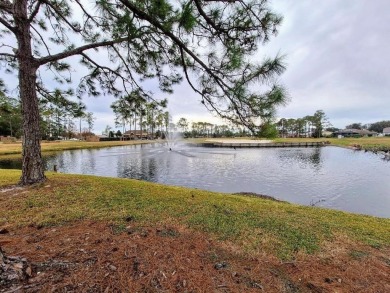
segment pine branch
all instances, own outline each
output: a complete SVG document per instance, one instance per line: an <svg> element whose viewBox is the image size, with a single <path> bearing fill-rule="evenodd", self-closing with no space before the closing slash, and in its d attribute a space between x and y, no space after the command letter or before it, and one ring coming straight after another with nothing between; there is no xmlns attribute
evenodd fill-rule
<svg viewBox="0 0 390 293"><path fill-rule="evenodd" d="M127 80L119 73L115 70L106 66L103 66L99 64L93 60L87 55L83 53L79 54L82 56L97 68L102 69L104 73L105 76L109 79L108 73L110 73L114 75L118 78L122 80L122 84L126 92L126 82ZM110 86L113 88L115 88L111 80L110 82Z"/></svg>
<svg viewBox="0 0 390 293"><path fill-rule="evenodd" d="M139 9L133 4L127 0L120 0L120 2L130 9L130 10L140 18L147 21L151 24L157 28L164 34L170 38L173 42L181 48L197 62L208 74L214 78L215 82L219 85L221 89L225 91L225 94L227 94L226 89L232 89L222 80L199 58L195 54L177 37L171 32L164 28L162 24L151 17L151 16Z"/></svg>
<svg viewBox="0 0 390 293"><path fill-rule="evenodd" d="M38 0L38 2L32 11L29 18L29 22L32 22L33 21L35 17L38 13L40 9L40 7L42 3L40 0Z"/></svg>
<svg viewBox="0 0 390 293"><path fill-rule="evenodd" d="M84 4L81 4L80 0L75 0L75 1L83 12L87 17L87 18L91 20L97 25L99 25L99 24L95 19L95 17L89 14L83 5Z"/></svg>
<svg viewBox="0 0 390 293"><path fill-rule="evenodd" d="M17 58L16 55L11 54L7 53L0 53L0 56L11 58Z"/></svg>
<svg viewBox="0 0 390 293"><path fill-rule="evenodd" d="M206 100L215 112L223 118L225 118L223 114L216 108L213 102L209 99L201 92L195 87L190 79L188 72L187 66L185 62L184 53L182 48L180 48L181 60L183 65L183 69L185 74L186 79L190 86L194 91L202 96L202 98Z"/></svg>
<svg viewBox="0 0 390 293"><path fill-rule="evenodd" d="M13 26L8 22L7 21L7 20L2 17L0 17L0 23L2 24L9 30L15 34L16 34L16 28Z"/></svg>
<svg viewBox="0 0 390 293"><path fill-rule="evenodd" d="M37 62L39 66L51 62L56 61L72 56L81 54L85 51L90 49L94 49L102 47L111 46L118 43L124 42L130 40L127 38L119 38L121 39L106 41L98 42L81 46L77 48L67 51L37 59Z"/></svg>
<svg viewBox="0 0 390 293"><path fill-rule="evenodd" d="M204 18L207 23L217 31L221 30L221 27L217 26L213 20L212 22L212 19L208 17L206 13L204 11L201 6L201 4L199 0L192 0L194 1L198 11L203 18Z"/></svg>
<svg viewBox="0 0 390 293"><path fill-rule="evenodd" d="M42 36L39 32L34 26L30 25L31 27L39 37L41 40L41 41L45 47L47 51L48 54L51 55L50 50L47 44Z"/></svg>
<svg viewBox="0 0 390 293"><path fill-rule="evenodd" d="M138 89L140 89L143 93L142 87L138 85L137 81L134 78L131 72L131 70L129 66L128 65L128 61L127 63L125 59L116 47L113 45L112 48L116 53L117 55L121 60L123 64L126 68L128 74L133 83L135 84Z"/></svg>
<svg viewBox="0 0 390 293"><path fill-rule="evenodd" d="M82 30L76 27L68 21L67 17L63 15L63 13L56 7L46 0L39 0L48 6L52 9L53 9L56 14L71 28L74 32L79 33L82 31Z"/></svg>
<svg viewBox="0 0 390 293"><path fill-rule="evenodd" d="M96 62L93 60L87 55L83 53L81 53L81 57L82 56L86 59L97 68L99 68L103 70L104 72L107 71L122 79L123 79L122 75L120 74L115 70L106 66L101 65Z"/></svg>

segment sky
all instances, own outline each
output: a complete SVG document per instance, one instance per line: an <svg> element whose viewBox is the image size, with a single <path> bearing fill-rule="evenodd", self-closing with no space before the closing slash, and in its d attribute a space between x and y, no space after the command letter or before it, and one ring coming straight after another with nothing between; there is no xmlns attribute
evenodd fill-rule
<svg viewBox="0 0 390 293"><path fill-rule="evenodd" d="M298 118L313 114L317 110L323 110L334 127L342 128L351 123L360 122L364 124L390 119L390 25L389 20L390 0L328 0L324 1L306 0L275 0L270 3L274 11L283 15L284 19L278 35L264 47L260 48L259 57L274 56L278 53L286 55L287 71L280 77L280 81L287 89L291 99L288 105L278 109L278 118ZM177 122L180 117L184 117L191 121L206 121L223 124L220 120L208 113L198 97L184 81L180 86L176 86L174 94L170 95L156 93L157 98L167 97L169 101L169 110L173 117L173 122ZM106 98L99 98L99 102L86 100L89 109L97 112L101 121L96 121L95 130L101 130L108 124L112 125L112 114L109 107L111 100ZM152 90L156 85L150 85Z"/></svg>
<svg viewBox="0 0 390 293"><path fill-rule="evenodd" d="M342 128L354 122L371 123L382 120L390 120L390 28L389 21L390 1L384 0L328 0L324 1L304 0L296 1L278 0L273 7L285 17L279 36L272 41L269 47L269 53L278 50L287 55L287 70L281 80L289 90L292 99L288 106L279 111L280 117L301 117L307 114L313 113L318 109L324 110L330 121L335 127Z"/></svg>
<svg viewBox="0 0 390 293"><path fill-rule="evenodd" d="M260 48L257 58L272 57L279 53L285 55L287 69L279 81L287 88L290 98L289 105L278 109L278 118L298 118L313 114L317 110L323 110L334 127L342 128L351 123L360 122L364 124L390 119L390 25L389 20L390 0L328 0L324 1L306 0L274 0L269 3L274 11L283 15L284 19L278 35L265 46ZM190 89L186 82L174 87L174 93L169 95L158 92L157 84L149 81L146 85L146 89L154 92L157 99L168 98L168 109L176 123L182 116L191 122L206 121L212 123L223 124L224 122L211 115L200 102L200 97ZM96 118L94 132L99 135L107 124L114 128L114 115L110 106L115 99L108 96L84 99L88 111L93 112Z"/></svg>

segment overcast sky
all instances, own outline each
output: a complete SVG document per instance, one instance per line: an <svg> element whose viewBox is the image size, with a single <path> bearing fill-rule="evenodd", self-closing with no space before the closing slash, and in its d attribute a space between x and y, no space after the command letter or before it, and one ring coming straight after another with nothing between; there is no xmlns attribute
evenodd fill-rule
<svg viewBox="0 0 390 293"><path fill-rule="evenodd" d="M324 110L334 127L342 128L346 125L355 122L370 123L382 120L390 120L390 24L389 20L390 0L328 0L324 1L306 0L274 0L271 4L275 11L283 15L284 20L278 36L262 49L261 56L267 55L273 56L279 52L286 55L287 69L280 79L287 88L291 97L290 104L278 110L278 117L297 118L312 114L319 109ZM175 93L169 96L169 109L175 122L182 116L191 121L207 121L219 123L219 121L211 116L200 103L200 98L184 83L175 88ZM107 124L113 125L110 107L111 99L101 98L97 101L86 100L89 109L98 112L101 121L96 121L96 132L100 131ZM150 83L152 89L156 87Z"/></svg>
<svg viewBox="0 0 390 293"><path fill-rule="evenodd" d="M390 120L390 26L389 21L390 1L386 0L328 0L324 1L304 0L297 1L279 0L274 2L275 9L284 15L284 22L278 37L273 40L269 47L270 52L280 50L287 55L288 69L281 79L290 91L292 100L288 106L278 112L281 117L301 117L318 109L324 110L333 125L340 128L353 122L371 123L381 120Z"/></svg>
<svg viewBox="0 0 390 293"><path fill-rule="evenodd" d="M390 0L328 0L324 1L308 0L273 0L270 7L285 17L278 36L262 48L258 56L274 56L279 52L286 55L287 70L280 78L281 83L285 85L291 97L290 104L278 110L278 117L297 118L312 114L320 109L326 113L333 126L341 128L348 124L355 122L370 123L382 120L390 120L390 4ZM169 98L169 110L175 123L181 117L185 117L190 121L208 121L214 123L223 123L210 115L200 103L200 99L184 82L175 88L175 92L171 95L158 93L156 84L149 82L146 89L155 92L155 98ZM110 107L114 99L108 96L97 98L84 98L89 111L94 112L96 119L94 130L98 135L107 125L114 126L114 116Z"/></svg>

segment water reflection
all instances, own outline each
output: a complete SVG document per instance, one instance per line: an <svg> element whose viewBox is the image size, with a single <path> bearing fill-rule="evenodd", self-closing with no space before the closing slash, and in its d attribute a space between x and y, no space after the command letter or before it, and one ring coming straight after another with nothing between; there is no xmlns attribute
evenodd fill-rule
<svg viewBox="0 0 390 293"><path fill-rule="evenodd" d="M3 160L0 160L0 168L5 169L21 169L22 167L22 163L21 159L7 159ZM44 168L46 168L46 166L44 163Z"/></svg>
<svg viewBox="0 0 390 293"><path fill-rule="evenodd" d="M252 192L270 195L288 201L308 205L315 203L319 206L385 217L390 217L390 199L389 162L382 160L381 156L370 153L358 152L335 147L313 148L286 148L240 149L190 147L176 144L172 150L157 144L150 145L126 146L94 150L80 150L66 151L46 157L44 161L47 170L53 170L53 166L57 165L60 172L140 179L172 185L177 185L224 192ZM6 160L0 162L0 168L21 168L21 161Z"/></svg>
<svg viewBox="0 0 390 293"><path fill-rule="evenodd" d="M319 148L301 148L281 149L279 153L278 157L282 162L294 164L297 163L303 168L308 168L306 167L312 168L317 171L321 169L322 161L321 150L323 149L318 147Z"/></svg>

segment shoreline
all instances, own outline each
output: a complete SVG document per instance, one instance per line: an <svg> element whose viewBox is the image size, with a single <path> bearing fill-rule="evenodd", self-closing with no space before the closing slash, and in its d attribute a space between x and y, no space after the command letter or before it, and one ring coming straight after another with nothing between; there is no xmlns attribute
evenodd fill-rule
<svg viewBox="0 0 390 293"><path fill-rule="evenodd" d="M278 138L273 140L239 139L232 139L228 138L218 139L203 138L189 139L183 139L184 142L191 143L196 143L220 141L228 143L235 142L239 143L244 141L244 142L249 144L270 143L302 143L321 142L325 140L330 142L330 145L351 148L359 146L361 149L369 151L380 151L382 150L390 152L390 137L376 137L372 138L344 138L340 139L332 138L322 138L318 139L314 138ZM109 147L131 145L146 144L160 142L156 140L134 140L130 141L119 141L97 142L64 141L48 142L42 142L42 153L67 150L84 149L92 149ZM0 158L6 156L21 155L21 143L0 143Z"/></svg>
<svg viewBox="0 0 390 293"><path fill-rule="evenodd" d="M180 289L204 292L211 292L222 288L234 292L257 292L261 287L268 292L279 292L288 285L305 292L316 288L323 291L370 291L374 285L377 291L384 291L389 282L382 271L388 269L390 250L390 220L313 207L309 207L250 196L237 195L164 185L137 180L69 174L47 173L48 181L34 186L5 189L18 181L21 171L1 169L0 174L0 246L5 260L25 269L25 279L0 284L0 288L43 291L71 289L71 284L79 284L74 290L85 290L92 288L98 291L124 291L129 288L152 291L158 289L170 292ZM363 265L367 270L361 271Z"/></svg>

